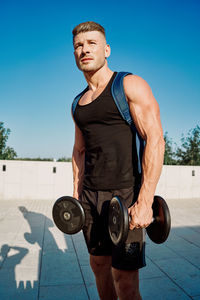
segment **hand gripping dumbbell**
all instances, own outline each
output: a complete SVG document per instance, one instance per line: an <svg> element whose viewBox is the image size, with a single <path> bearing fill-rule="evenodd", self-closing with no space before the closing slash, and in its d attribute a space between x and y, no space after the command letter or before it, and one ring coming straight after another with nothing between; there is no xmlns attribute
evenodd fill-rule
<svg viewBox="0 0 200 300"><path fill-rule="evenodd" d="M112 241L116 246L120 245L125 242L128 236L129 228L130 217L128 214L128 210L123 199L117 196L116 196L111 199L109 210L109 233ZM150 239L154 242L158 244L165 242L169 234L171 226L171 221L170 212L166 202L162 197L158 196L154 196L154 199L152 207L153 211L153 217L152 222L146 229L148 235Z"/></svg>
<svg viewBox="0 0 200 300"><path fill-rule="evenodd" d="M57 227L63 232L67 234L74 234L78 232L82 229L85 222L85 215L84 210L80 202L76 199L72 197L68 196L63 196L56 200L53 207L52 213L53 219Z"/></svg>

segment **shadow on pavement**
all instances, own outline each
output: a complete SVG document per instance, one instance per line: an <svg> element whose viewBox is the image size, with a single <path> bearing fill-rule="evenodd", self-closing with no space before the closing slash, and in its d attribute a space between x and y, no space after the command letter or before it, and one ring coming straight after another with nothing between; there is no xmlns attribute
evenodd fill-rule
<svg viewBox="0 0 200 300"><path fill-rule="evenodd" d="M80 274L81 267L87 288L91 285L89 270L89 266L87 262L88 257L81 234L77 234L72 238L63 234L64 244L68 246L61 251L58 241L61 235L54 225L51 219L44 214L28 210L25 206L18 207L20 213L20 217L17 221L22 222L22 217L26 220L18 234L15 245L0 241L2 245L0 251L0 299L3 300L61 300L68 299L88 300L88 295L83 283L83 279ZM200 295L200 231L200 226L172 227L168 240L163 245L157 245L147 240L147 267L141 270L141 284L143 300L150 299L192 299ZM77 298L77 292L82 296ZM55 229L55 235L51 232ZM78 292L79 288L83 289Z"/></svg>
<svg viewBox="0 0 200 300"><path fill-rule="evenodd" d="M50 230L50 228L54 227L53 221L44 215L44 214L28 210L25 206L20 206L19 209L27 223L24 227L28 232L21 231L17 236L17 241L19 241L20 246L11 246L7 244L2 245L0 253L0 300L35 300L39 299L39 282L41 278L42 263L43 259L48 252L44 245L44 239L47 241L53 251L56 251L58 260L62 262L65 251L60 250ZM21 247L21 245L27 245L26 241L31 247ZM28 230L27 225L31 229ZM45 281L45 277L41 280Z"/></svg>

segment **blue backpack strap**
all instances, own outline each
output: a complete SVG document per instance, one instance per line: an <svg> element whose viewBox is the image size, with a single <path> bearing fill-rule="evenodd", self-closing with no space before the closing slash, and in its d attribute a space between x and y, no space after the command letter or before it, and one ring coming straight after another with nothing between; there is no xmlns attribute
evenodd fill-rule
<svg viewBox="0 0 200 300"><path fill-rule="evenodd" d="M111 87L111 91L113 98L120 113L124 120L130 125L134 133L135 131L136 145L137 154L138 168L138 173L141 174L142 172L142 158L144 147L144 141L138 133L131 116L128 103L127 103L125 94L123 86L123 80L125 76L133 74L129 72L118 72L114 79Z"/></svg>
<svg viewBox="0 0 200 300"><path fill-rule="evenodd" d="M86 87L82 92L75 97L72 103L72 108L71 106L72 110L72 115L74 115L75 110L78 103L78 102L82 96L88 89L88 87Z"/></svg>
<svg viewBox="0 0 200 300"><path fill-rule="evenodd" d="M128 103L127 103L125 94L123 86L123 80L125 76L132 74L133 73L125 72L118 72L113 81L111 88L111 92L114 99L117 107L121 114L124 120L128 122L129 125L132 125L133 122L130 114L129 107Z"/></svg>

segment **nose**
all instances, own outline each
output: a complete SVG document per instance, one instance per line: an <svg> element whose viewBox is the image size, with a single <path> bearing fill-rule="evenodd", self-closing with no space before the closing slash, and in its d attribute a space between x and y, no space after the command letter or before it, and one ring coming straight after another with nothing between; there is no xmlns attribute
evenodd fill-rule
<svg viewBox="0 0 200 300"><path fill-rule="evenodd" d="M82 52L83 54L88 53L90 52L89 47L90 46L86 43L84 43L82 47Z"/></svg>

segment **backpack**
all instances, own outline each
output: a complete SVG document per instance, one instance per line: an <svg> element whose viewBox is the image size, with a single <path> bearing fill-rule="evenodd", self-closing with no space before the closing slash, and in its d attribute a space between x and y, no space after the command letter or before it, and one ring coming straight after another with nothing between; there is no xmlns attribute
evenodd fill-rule
<svg viewBox="0 0 200 300"><path fill-rule="evenodd" d="M123 86L123 81L124 77L133 73L125 72L118 72L115 77L112 84L111 89L111 93L115 102L116 105L122 117L129 125L130 126L134 136L134 144L136 148L137 157L133 157L133 161L137 163L137 170L135 170L136 180L136 185L134 186L137 186L135 193L138 194L140 188L142 175L142 157L144 149L145 142L144 141L139 134L135 126L131 116L128 103L127 103L125 94ZM74 115L77 103L84 93L86 92L87 88L81 92L81 93L76 96L72 104L72 115Z"/></svg>

